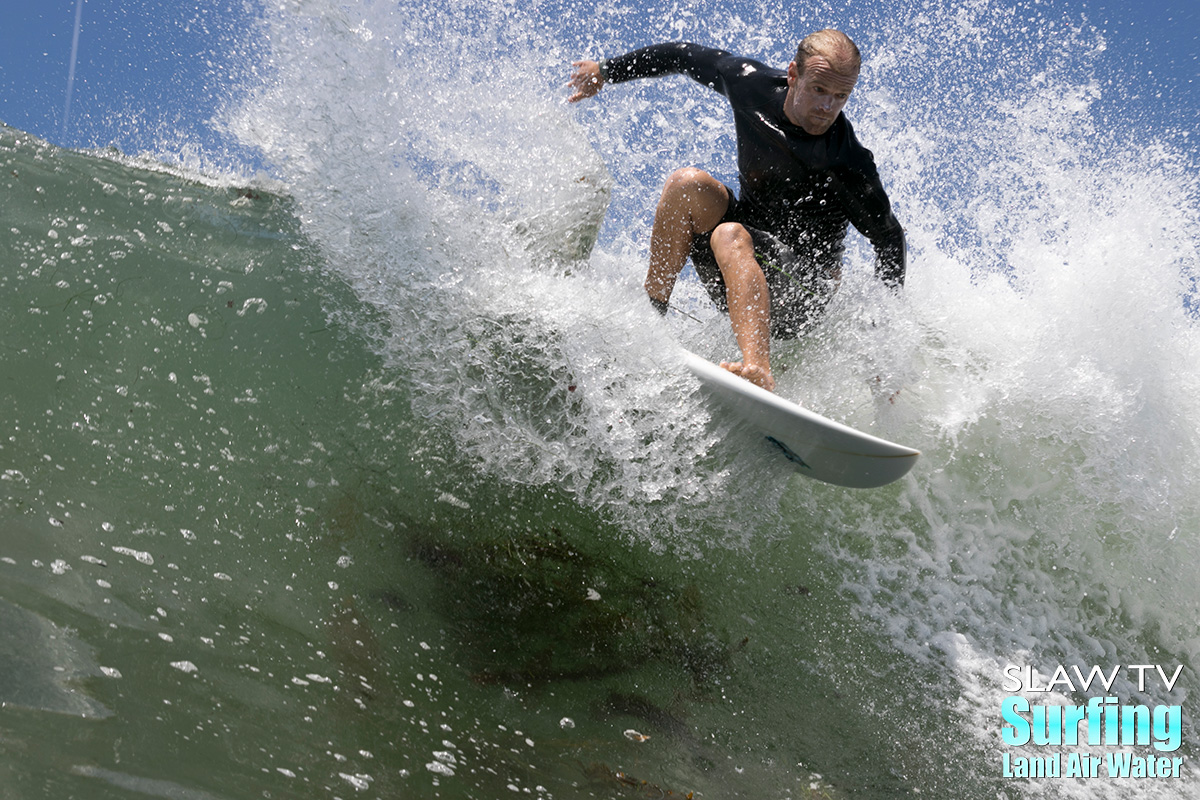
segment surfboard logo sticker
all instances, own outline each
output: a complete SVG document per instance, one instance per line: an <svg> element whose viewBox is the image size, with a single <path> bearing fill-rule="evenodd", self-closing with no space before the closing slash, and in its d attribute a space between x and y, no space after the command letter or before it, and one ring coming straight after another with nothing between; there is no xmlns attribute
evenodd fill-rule
<svg viewBox="0 0 1200 800"><path fill-rule="evenodd" d="M787 459L807 469L813 469L801 457L785 444L774 437L769 435L764 438L779 448L779 449Z"/></svg>

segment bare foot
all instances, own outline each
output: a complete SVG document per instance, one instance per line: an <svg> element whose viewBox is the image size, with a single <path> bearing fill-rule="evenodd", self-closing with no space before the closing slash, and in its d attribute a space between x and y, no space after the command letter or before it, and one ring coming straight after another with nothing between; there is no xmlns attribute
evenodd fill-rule
<svg viewBox="0 0 1200 800"><path fill-rule="evenodd" d="M730 372L768 391L774 391L775 382L769 369L754 365L745 365L740 362L722 362L720 366Z"/></svg>

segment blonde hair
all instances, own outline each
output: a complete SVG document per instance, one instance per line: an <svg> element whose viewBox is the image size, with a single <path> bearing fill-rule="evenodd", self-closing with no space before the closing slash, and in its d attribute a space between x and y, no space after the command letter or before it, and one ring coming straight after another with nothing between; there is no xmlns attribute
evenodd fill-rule
<svg viewBox="0 0 1200 800"><path fill-rule="evenodd" d="M826 59L835 72L856 77L861 67L861 55L855 43L843 32L833 29L825 29L810 34L802 40L796 51L795 62L798 73L803 75L807 58L814 56L820 56Z"/></svg>

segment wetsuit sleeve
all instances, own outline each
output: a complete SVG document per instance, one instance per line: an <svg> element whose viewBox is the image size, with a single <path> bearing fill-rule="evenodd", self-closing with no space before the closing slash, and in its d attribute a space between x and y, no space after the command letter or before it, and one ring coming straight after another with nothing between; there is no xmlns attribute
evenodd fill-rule
<svg viewBox="0 0 1200 800"><path fill-rule="evenodd" d="M678 74L684 74L698 82L725 94L725 83L719 68L721 60L732 56L728 52L685 42L673 42L654 45L629 52L607 60L605 64L609 83L620 83L641 78Z"/></svg>
<svg viewBox="0 0 1200 800"><path fill-rule="evenodd" d="M862 168L843 175L836 185L851 222L872 244L876 253L875 275L891 288L903 286L906 272L906 242L903 229L892 211L890 202L872 163L869 168Z"/></svg>

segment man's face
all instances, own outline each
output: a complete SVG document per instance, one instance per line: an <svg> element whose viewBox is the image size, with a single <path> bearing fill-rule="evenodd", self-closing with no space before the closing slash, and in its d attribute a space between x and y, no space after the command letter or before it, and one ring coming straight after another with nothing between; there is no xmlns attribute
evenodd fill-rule
<svg viewBox="0 0 1200 800"><path fill-rule="evenodd" d="M800 75L794 62L788 66L788 89L784 106L785 114L792 123L798 125L809 134L820 135L827 131L842 110L857 82L857 74L849 77L833 70L829 62L822 56L812 56L807 59L805 72Z"/></svg>

